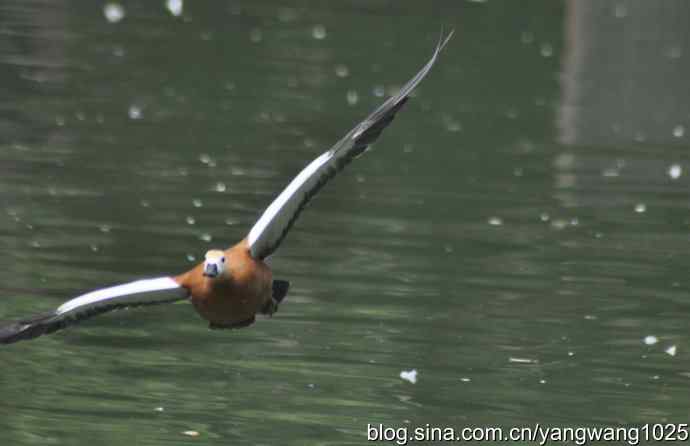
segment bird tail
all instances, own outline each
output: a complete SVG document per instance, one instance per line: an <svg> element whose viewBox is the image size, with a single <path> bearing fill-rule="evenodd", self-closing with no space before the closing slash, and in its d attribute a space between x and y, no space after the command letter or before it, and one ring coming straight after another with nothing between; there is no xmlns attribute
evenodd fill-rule
<svg viewBox="0 0 690 446"><path fill-rule="evenodd" d="M32 317L19 320L0 322L0 344L8 344L23 340L35 338L44 334L51 333L61 328L61 323L55 321L56 314L52 312L37 315Z"/></svg>
<svg viewBox="0 0 690 446"><path fill-rule="evenodd" d="M287 294L291 282L284 280L273 280L272 289L273 290L272 295L273 299L278 303L282 301Z"/></svg>

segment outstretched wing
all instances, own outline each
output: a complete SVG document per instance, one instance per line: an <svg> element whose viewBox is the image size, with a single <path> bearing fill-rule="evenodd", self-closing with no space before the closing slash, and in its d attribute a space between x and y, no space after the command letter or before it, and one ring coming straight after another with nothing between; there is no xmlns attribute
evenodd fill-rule
<svg viewBox="0 0 690 446"><path fill-rule="evenodd" d="M318 157L300 172L268 207L249 232L248 242L252 256L258 259L263 259L275 251L308 201L317 193L324 184L346 165L365 150L370 144L376 140L386 126L394 119L395 115L402 107L415 87L427 74L435 63L440 52L451 37L453 32L446 36L442 36L430 60L398 93L387 100L364 120L348 133L329 150Z"/></svg>
<svg viewBox="0 0 690 446"><path fill-rule="evenodd" d="M0 323L0 343L6 344L33 338L56 331L90 317L116 309L120 308L172 302L185 299L189 296L189 291L169 276L160 278L139 280L129 283L97 290L84 294L66 302L53 311L25 319L8 322Z"/></svg>

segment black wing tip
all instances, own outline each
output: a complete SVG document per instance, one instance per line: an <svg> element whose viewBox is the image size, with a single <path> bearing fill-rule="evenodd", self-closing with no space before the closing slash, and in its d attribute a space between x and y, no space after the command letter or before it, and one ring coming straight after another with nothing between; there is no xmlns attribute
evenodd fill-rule
<svg viewBox="0 0 690 446"><path fill-rule="evenodd" d="M455 31L454 27L449 31L447 35L445 35L445 32L443 27L441 27L441 29L439 39L436 50L436 54L437 53L441 52L454 35Z"/></svg>
<svg viewBox="0 0 690 446"><path fill-rule="evenodd" d="M48 313L35 316L31 318L20 320L0 323L0 344L9 344L24 340L29 340L52 332L62 327L60 323L50 322L55 315L54 313Z"/></svg>

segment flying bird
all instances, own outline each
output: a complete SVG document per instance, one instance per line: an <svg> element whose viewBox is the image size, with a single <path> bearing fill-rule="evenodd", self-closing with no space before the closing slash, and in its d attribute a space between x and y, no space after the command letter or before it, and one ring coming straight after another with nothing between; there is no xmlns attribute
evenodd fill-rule
<svg viewBox="0 0 690 446"><path fill-rule="evenodd" d="M0 323L0 343L8 344L51 333L90 317L120 308L159 304L189 299L199 314L208 321L211 328L239 328L248 326L255 322L256 314L272 315L288 292L289 281L273 279L271 270L265 261L279 246L305 206L330 179L374 142L408 100L410 94L431 69L443 48L452 36L451 32L446 36L442 35L429 61L393 96L389 98L327 151L316 158L299 173L266 209L244 239L226 250L212 249L205 254L204 261L186 272L176 276L145 279L92 291L69 300L50 312L19 320Z"/></svg>

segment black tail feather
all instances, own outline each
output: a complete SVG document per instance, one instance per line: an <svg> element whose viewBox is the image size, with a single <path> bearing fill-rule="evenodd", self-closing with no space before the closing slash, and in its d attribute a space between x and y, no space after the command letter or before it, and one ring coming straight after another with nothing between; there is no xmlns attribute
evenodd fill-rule
<svg viewBox="0 0 690 446"><path fill-rule="evenodd" d="M42 335L51 333L63 327L63 323L59 321L54 321L55 313L43 313L27 319L12 321L0 322L0 344L10 344L22 340L26 340L38 337Z"/></svg>
<svg viewBox="0 0 690 446"><path fill-rule="evenodd" d="M279 303L282 301L287 294L291 282L284 280L273 280L272 289L272 296L275 301Z"/></svg>

